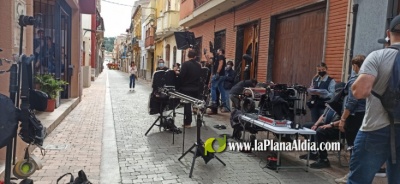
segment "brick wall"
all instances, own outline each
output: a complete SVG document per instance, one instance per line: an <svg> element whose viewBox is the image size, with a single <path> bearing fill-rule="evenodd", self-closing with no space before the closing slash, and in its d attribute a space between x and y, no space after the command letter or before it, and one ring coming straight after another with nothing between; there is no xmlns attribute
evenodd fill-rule
<svg viewBox="0 0 400 184"><path fill-rule="evenodd" d="M321 1L313 0L260 0L250 4L246 4L240 7L234 12L229 12L201 24L197 25L189 30L195 33L196 37L203 37L202 47L208 49L208 42L210 41L214 42L214 32L226 29L226 56L229 60L235 58L236 38L235 26L244 24L259 20L260 20L259 57L257 80L262 81L266 81L268 58L269 36L270 29L270 17L276 15L316 3ZM328 26L328 42L326 55L325 55L327 64L331 66L329 70L335 78L340 80L340 77L344 47L345 37L347 10L347 0L333 0L331 3L331 9L329 15L329 23L333 25ZM181 12L181 17L187 14L186 11ZM183 6L188 0L187 0L180 5Z"/></svg>
<svg viewBox="0 0 400 184"><path fill-rule="evenodd" d="M194 9L194 5L193 0L182 0L181 4L180 5L180 20L181 20L192 14L192 13Z"/></svg>
<svg viewBox="0 0 400 184"><path fill-rule="evenodd" d="M330 75L334 77L336 81L343 80L342 77L343 60L345 51L346 24L347 20L348 4L348 0L335 0L331 1L330 0L329 18L328 22L327 37L325 60L328 66L328 71Z"/></svg>

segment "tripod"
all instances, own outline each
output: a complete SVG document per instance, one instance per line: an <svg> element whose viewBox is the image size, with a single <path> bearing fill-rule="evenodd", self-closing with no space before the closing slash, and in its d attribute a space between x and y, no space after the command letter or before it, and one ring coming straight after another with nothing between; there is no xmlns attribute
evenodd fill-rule
<svg viewBox="0 0 400 184"><path fill-rule="evenodd" d="M179 162L186 154L191 153L193 153L193 158L189 176L191 179L193 171L195 163L196 158L200 156L203 156L204 150L203 144L200 137L201 133L201 127L203 122L202 118L202 114L201 116L199 112L197 115L196 121L197 135L197 142L196 142L185 152L183 154L179 159L178 157ZM210 159L213 157L217 159L219 162L225 166L227 165L220 159L215 155L213 153L212 156ZM195 148L195 151L192 150ZM207 160L206 163L208 162Z"/></svg>
<svg viewBox="0 0 400 184"><path fill-rule="evenodd" d="M176 112L175 111L175 105L173 104L172 112L170 114L169 114L166 116L163 115L164 111L164 106L162 102L160 105L160 111L159 109L160 114L159 116L153 123L150 127L145 134L146 137L149 132L154 126L159 126L161 132L161 128L164 127L165 129L167 128L166 125L168 122L167 117L171 117L171 114L172 113L172 123L167 124L173 127L169 127L173 134L173 143L171 144L174 144L174 136L176 132L178 134L182 132L178 129L180 128L176 128L174 123L175 123ZM159 121L161 122L157 125L157 122ZM174 102L175 101L171 102L174 103Z"/></svg>

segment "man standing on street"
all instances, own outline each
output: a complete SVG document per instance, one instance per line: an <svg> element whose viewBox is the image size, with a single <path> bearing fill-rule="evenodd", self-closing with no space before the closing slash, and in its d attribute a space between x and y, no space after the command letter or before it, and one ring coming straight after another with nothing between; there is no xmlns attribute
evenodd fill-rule
<svg viewBox="0 0 400 184"><path fill-rule="evenodd" d="M218 60L213 62L213 69L211 77L209 86L211 86L212 107L217 107L217 89L220 93L221 97L222 107L226 107L226 99L224 86L225 72L226 63L226 59L224 55L226 50L222 49L218 49L217 54L218 54L217 59Z"/></svg>
<svg viewBox="0 0 400 184"><path fill-rule="evenodd" d="M388 114L381 103L380 99L371 94L372 89L377 94L382 95L387 88L396 56L398 51L390 48L380 49L369 54L361 67L359 76L352 86L353 95L358 99L366 98L366 110L363 122L354 142L354 146L350 162L350 174L348 180L348 184L368 183L372 183L375 175L383 164L387 161L387 178L389 184L400 184L400 126L399 122L395 122L394 128L395 136L395 155L391 154L391 128ZM400 45L400 16L396 16L391 22L387 33L392 45ZM393 155L396 157L396 163L392 162Z"/></svg>
<svg viewBox="0 0 400 184"><path fill-rule="evenodd" d="M201 75L201 66L196 60L196 55L197 55L195 50L189 50L188 55L189 61L184 62L181 66L181 68L179 74L180 88L180 92L186 95L190 96L194 98L199 98L200 77ZM184 106L184 126L188 128L191 126L192 120L192 110L191 103L186 103Z"/></svg>

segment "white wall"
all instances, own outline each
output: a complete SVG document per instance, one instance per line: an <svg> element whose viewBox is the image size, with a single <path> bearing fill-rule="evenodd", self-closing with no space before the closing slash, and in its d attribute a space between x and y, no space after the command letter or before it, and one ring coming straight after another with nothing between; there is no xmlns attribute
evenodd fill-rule
<svg viewBox="0 0 400 184"><path fill-rule="evenodd" d="M165 47L168 43L170 46L170 52L169 67L172 68L173 64L173 48L176 47L176 43L175 36L173 35L169 37L167 37L164 41L164 48L163 55L165 62L166 60L166 51ZM177 50L176 57L176 63L181 63L181 56L182 52L179 50Z"/></svg>
<svg viewBox="0 0 400 184"><path fill-rule="evenodd" d="M82 14L82 29L91 29L91 15L87 14ZM90 32L88 32L83 36L91 35ZM85 31L82 32L85 33Z"/></svg>

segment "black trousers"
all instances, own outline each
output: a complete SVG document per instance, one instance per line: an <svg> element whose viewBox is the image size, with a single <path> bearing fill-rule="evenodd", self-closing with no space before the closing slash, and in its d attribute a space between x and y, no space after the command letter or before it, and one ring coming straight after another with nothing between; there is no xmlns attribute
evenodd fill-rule
<svg viewBox="0 0 400 184"><path fill-rule="evenodd" d="M359 130L362 124L365 113L366 112L356 112L355 115L351 115L346 119L346 123L344 129L345 129L346 141L349 147L350 146L354 146L354 141Z"/></svg>
<svg viewBox="0 0 400 184"><path fill-rule="evenodd" d="M326 129L318 128L316 132L316 140L319 146L321 143L325 143L329 140L338 140L339 138L339 134L340 130L336 128L328 128ZM327 157L328 155L326 150L319 150L319 158L322 159L327 159Z"/></svg>
<svg viewBox="0 0 400 184"><path fill-rule="evenodd" d="M239 110L241 109L240 104L240 102L239 95L236 95L230 94L230 99L232 102L232 107Z"/></svg>
<svg viewBox="0 0 400 184"><path fill-rule="evenodd" d="M184 125L191 125L192 121L192 104L190 103L185 103L184 106ZM194 98L198 98L199 96L199 92L197 91L185 91L183 90L180 92L186 95Z"/></svg>

